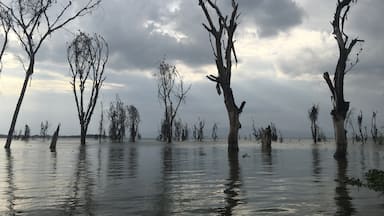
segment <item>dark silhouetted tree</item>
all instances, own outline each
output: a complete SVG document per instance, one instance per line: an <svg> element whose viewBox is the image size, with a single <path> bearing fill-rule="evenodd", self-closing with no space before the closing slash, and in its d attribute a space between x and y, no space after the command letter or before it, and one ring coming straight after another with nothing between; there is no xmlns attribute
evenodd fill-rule
<svg viewBox="0 0 384 216"><path fill-rule="evenodd" d="M334 17L332 22L333 32L332 32L337 42L339 50L339 56L333 79L333 83L328 72L324 72L323 76L328 85L329 88L332 95L332 102L333 108L331 113L334 126L336 146L336 151L334 155L335 158L345 158L347 149L347 140L345 126L345 119L350 106L349 102L345 101L344 96L344 77L348 71L350 71L357 63L359 58L358 57L360 50L357 54L355 62L350 62L350 64L347 68L350 53L356 44L364 41L357 38L352 39L344 32L345 23L348 13L350 10L350 4L357 1L355 0L338 0Z"/></svg>
<svg viewBox="0 0 384 216"><path fill-rule="evenodd" d="M360 111L360 113L357 117L358 126L360 135L360 139L364 144L364 135L362 129L362 124L363 118L362 111Z"/></svg>
<svg viewBox="0 0 384 216"><path fill-rule="evenodd" d="M186 124L183 126L182 133L182 141L184 141L188 139L189 137L189 131L188 124Z"/></svg>
<svg viewBox="0 0 384 216"><path fill-rule="evenodd" d="M130 135L130 141L135 142L138 134L138 128L140 121L140 115L138 110L135 106L131 105L127 107L128 117L127 122Z"/></svg>
<svg viewBox="0 0 384 216"><path fill-rule="evenodd" d="M30 137L31 131L30 133L30 128L28 124L25 125L24 134L22 138L24 140L28 140Z"/></svg>
<svg viewBox="0 0 384 216"><path fill-rule="evenodd" d="M63 27L70 22L81 16L85 15L100 4L101 0L87 0L84 5L73 4L71 0L66 3L62 1L50 0L12 0L7 4L0 0L0 5L9 13L12 19L12 23L11 27L27 56L27 64L22 63L27 66L25 69L25 78L15 110L12 119L5 146L5 148L10 148L12 137L20 109L29 81L34 73L35 64L36 60L36 56L42 45L50 35Z"/></svg>
<svg viewBox="0 0 384 216"><path fill-rule="evenodd" d="M157 78L158 92L158 97L160 101L164 107L164 118L162 122L161 131L161 140L169 143L172 142L173 130L173 124L181 103L185 101L187 94L191 87L190 84L186 89L182 78L176 69L173 65L166 63L164 59L160 64L159 68L159 72L153 75Z"/></svg>
<svg viewBox="0 0 384 216"><path fill-rule="evenodd" d="M207 76L208 79L216 83L216 90L219 95L223 93L225 105L228 114L229 122L228 147L228 151L233 152L238 152L238 132L241 127L239 117L242 112L245 105L245 100L241 104L239 108L235 102L231 86L232 64L233 63L232 56L234 57L234 60L237 64L237 58L233 38L238 25L237 20L239 16L238 11L238 4L236 0L232 0L232 11L230 16L223 15L216 3L216 1L208 0L199 0L199 4L201 7L207 20L208 24L203 24L204 28L209 32L209 36L214 55L218 73L218 76L211 75ZM213 14L210 14L210 9L214 10ZM217 22L213 20L217 18Z"/></svg>
<svg viewBox="0 0 384 216"><path fill-rule="evenodd" d="M123 141L125 134L125 127L127 123L127 112L123 103L117 95L115 101L111 102L108 113L108 117L110 121L109 130L109 136L111 140L116 141Z"/></svg>
<svg viewBox="0 0 384 216"><path fill-rule="evenodd" d="M270 123L271 133L271 140L276 142L278 139L278 134L277 129L274 123L272 122Z"/></svg>
<svg viewBox="0 0 384 216"><path fill-rule="evenodd" d="M197 140L201 142L202 140L203 142L204 136L204 132L205 122L204 120L200 120L199 118L197 126Z"/></svg>
<svg viewBox="0 0 384 216"><path fill-rule="evenodd" d="M319 106L317 105L312 105L312 106L308 111L308 117L311 122L311 128L312 138L315 144L317 143L318 137L318 127L317 122L319 110Z"/></svg>
<svg viewBox="0 0 384 216"><path fill-rule="evenodd" d="M8 43L8 39L9 33L11 29L12 21L11 15L10 15L8 10L1 5L0 6L0 21L2 36L3 36L1 45L0 50L0 74L2 70L2 60Z"/></svg>
<svg viewBox="0 0 384 216"><path fill-rule="evenodd" d="M217 123L214 123L213 127L212 128L211 138L215 141L216 141L218 137L217 132L218 128Z"/></svg>
<svg viewBox="0 0 384 216"><path fill-rule="evenodd" d="M96 34L91 36L82 32L80 32L70 44L67 50L67 58L70 66L72 78L71 83L75 99L81 131L81 144L85 146L86 137L88 126L91 120L94 109L97 103L97 100L105 78L104 72L106 63L107 63L109 53L108 49L108 45L104 39L104 38ZM86 87L90 88L86 92ZM84 98L89 95L88 99Z"/></svg>
<svg viewBox="0 0 384 216"><path fill-rule="evenodd" d="M47 136L47 133L49 126L47 119L44 123L42 120L40 127L41 125L40 132L40 136L44 138L44 140Z"/></svg>
<svg viewBox="0 0 384 216"><path fill-rule="evenodd" d="M50 147L50 151L53 152L57 151L56 150L56 146L59 134L60 126L61 125L60 122L56 129L53 135L52 136Z"/></svg>
<svg viewBox="0 0 384 216"><path fill-rule="evenodd" d="M372 115L371 124L371 133L373 142L376 143L377 141L378 135L378 131L376 123L376 118L377 112L373 111Z"/></svg>

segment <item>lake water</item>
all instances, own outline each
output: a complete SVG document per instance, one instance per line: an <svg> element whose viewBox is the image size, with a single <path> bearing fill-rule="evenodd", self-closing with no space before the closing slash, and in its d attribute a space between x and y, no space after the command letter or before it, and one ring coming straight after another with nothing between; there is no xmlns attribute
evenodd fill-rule
<svg viewBox="0 0 384 216"><path fill-rule="evenodd" d="M371 144L349 144L348 161L340 162L335 161L332 156L335 148L333 143L322 143L315 146L308 140L293 140L282 143L273 143L272 151L262 151L259 144L241 140L239 155L228 155L225 142L214 142L202 143L194 142L167 144L144 140L134 143L117 144L89 139L86 147L80 147L78 139L59 139L56 154L49 151L49 141L33 140L28 142L14 141L9 152L0 148L0 215L163 215L384 215L384 197L379 193L352 186L347 186L339 181L347 176L361 177L365 171L374 168L384 168L384 147ZM6 140L0 139L2 145Z"/></svg>

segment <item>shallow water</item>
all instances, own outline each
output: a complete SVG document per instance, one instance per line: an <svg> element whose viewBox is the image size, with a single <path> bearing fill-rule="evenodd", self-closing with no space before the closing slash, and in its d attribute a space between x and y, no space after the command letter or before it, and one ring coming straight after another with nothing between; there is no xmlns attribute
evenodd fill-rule
<svg viewBox="0 0 384 216"><path fill-rule="evenodd" d="M316 146L307 141L292 140L285 143L273 143L272 151L262 151L259 144L242 141L239 155L228 155L226 145L222 142L165 144L146 140L135 143L120 144L105 142L100 144L95 140L89 139L86 147L80 147L78 140L68 139L59 139L56 153L49 152L49 141L33 140L28 142L14 141L10 151L0 150L0 215L384 215L384 199L380 193L342 184L338 180L348 177L361 177L366 170L374 168L383 168L384 148L369 143L364 146L359 144L349 145L348 162L338 162L333 159L334 145L330 143L322 143Z"/></svg>

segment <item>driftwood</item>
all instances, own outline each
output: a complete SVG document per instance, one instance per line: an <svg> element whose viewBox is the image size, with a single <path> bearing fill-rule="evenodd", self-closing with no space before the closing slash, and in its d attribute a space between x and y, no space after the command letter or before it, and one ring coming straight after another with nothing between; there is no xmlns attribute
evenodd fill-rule
<svg viewBox="0 0 384 216"><path fill-rule="evenodd" d="M59 133L60 127L60 123L57 128L52 137L51 144L50 143L50 148L51 152L55 152L56 150L56 145Z"/></svg>

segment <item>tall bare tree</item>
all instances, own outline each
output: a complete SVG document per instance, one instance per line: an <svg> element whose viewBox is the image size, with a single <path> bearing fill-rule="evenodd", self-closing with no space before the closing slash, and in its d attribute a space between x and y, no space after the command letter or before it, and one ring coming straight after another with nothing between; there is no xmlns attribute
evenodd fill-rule
<svg viewBox="0 0 384 216"><path fill-rule="evenodd" d="M315 144L317 143L318 137L318 128L317 121L318 117L319 107L318 105L312 105L312 106L308 111L308 118L310 119L311 123L311 128L312 138Z"/></svg>
<svg viewBox="0 0 384 216"><path fill-rule="evenodd" d="M186 97L192 85L189 85L186 89L182 78L176 69L176 67L172 65L167 63L164 60L160 62L159 73L154 74L157 79L158 89L158 97L160 101L164 107L164 119L162 123L161 136L163 140L169 143L172 142L173 130L173 124L178 111L182 103L185 102Z"/></svg>
<svg viewBox="0 0 384 216"><path fill-rule="evenodd" d="M344 76L357 64L359 59L358 57L361 49L358 52L356 56L356 61L352 62L347 66L350 54L355 45L364 41L357 38L350 39L350 37L344 32L345 22L352 3L356 2L356 0L337 0L337 4L336 9L332 23L333 30L332 34L333 34L337 42L339 50L339 56L333 79L333 83L328 72L323 73L323 77L327 83L332 95L333 108L331 113L333 121L335 133L336 149L334 156L336 158L346 158L347 142L346 131L344 125L345 119L350 106L349 102L345 101L344 96Z"/></svg>
<svg viewBox="0 0 384 216"><path fill-rule="evenodd" d="M234 36L238 23L237 21L239 16L238 11L238 4L236 0L232 0L232 11L229 16L223 15L216 3L216 1L208 0L199 0L199 4L201 7L207 20L208 24L203 24L204 28L209 32L209 37L216 63L218 74L217 76L211 75L207 76L208 79L216 83L216 89L219 96L223 91L224 100L228 115L230 128L229 127L228 144L228 151L234 152L238 152L238 131L241 127L239 117L242 112L246 102L244 100L239 107L236 105L231 87L231 81L233 57L235 62L237 63L237 58L234 43ZM214 14L210 14L210 9L214 10ZM217 18L217 22L213 21Z"/></svg>
<svg viewBox="0 0 384 216"><path fill-rule="evenodd" d="M10 148L12 137L20 109L29 81L34 72L36 56L43 44L51 34L62 28L69 23L77 18L85 15L98 6L101 2L101 0L88 0L82 5L75 4L70 1L63 3L63 1L51 0L11 0L6 3L4 1L0 1L0 5L7 10L13 20L11 27L26 54L27 60L25 69L25 78L15 110L12 119L5 146L5 148Z"/></svg>
<svg viewBox="0 0 384 216"><path fill-rule="evenodd" d="M8 42L8 36L11 29L12 21L12 19L7 9L0 5L0 21L1 29L3 36L1 45L0 50L0 74L2 70L2 62L3 56L5 52Z"/></svg>
<svg viewBox="0 0 384 216"><path fill-rule="evenodd" d="M127 107L128 114L128 118L127 122L129 130L130 136L130 141L135 142L138 134L138 128L140 121L140 115L138 109L133 105L131 105Z"/></svg>
<svg viewBox="0 0 384 216"><path fill-rule="evenodd" d="M80 32L70 44L67 50L67 58L70 66L72 78L71 83L75 99L81 130L81 144L84 145L86 140L86 136L88 128L95 106L96 106L99 93L105 79L104 71L108 58L109 53L108 46L104 38L99 35L95 34L91 36L84 33ZM85 87L90 87L88 95ZM85 97L89 95L88 103Z"/></svg>
<svg viewBox="0 0 384 216"><path fill-rule="evenodd" d="M357 117L358 126L360 135L360 138L363 144L365 143L364 135L363 132L362 127L363 115L361 110L360 109L360 113Z"/></svg>

